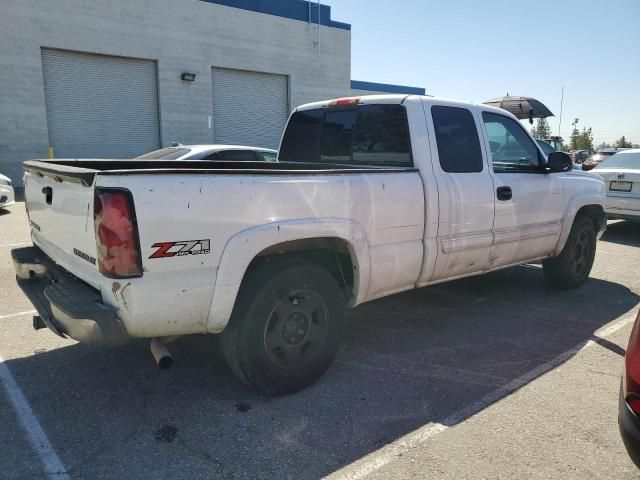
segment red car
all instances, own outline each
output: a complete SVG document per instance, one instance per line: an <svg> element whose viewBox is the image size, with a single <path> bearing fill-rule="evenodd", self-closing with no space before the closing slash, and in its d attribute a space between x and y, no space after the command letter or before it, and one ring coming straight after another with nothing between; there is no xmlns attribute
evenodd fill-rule
<svg viewBox="0 0 640 480"><path fill-rule="evenodd" d="M620 393L618 422L621 435L626 448L629 455L635 464L640 468L640 311L639 311L631 334L625 357L625 371L622 378L622 383Z"/></svg>

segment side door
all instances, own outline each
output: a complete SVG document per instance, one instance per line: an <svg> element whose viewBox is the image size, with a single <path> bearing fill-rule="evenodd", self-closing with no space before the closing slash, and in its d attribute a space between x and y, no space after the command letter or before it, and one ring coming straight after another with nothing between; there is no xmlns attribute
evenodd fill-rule
<svg viewBox="0 0 640 480"><path fill-rule="evenodd" d="M484 129L486 148L491 158L492 175L495 188L495 200L494 243L491 251L490 268L514 264L547 256L553 251L559 238L565 205L563 187L559 176L563 173L547 173L543 168L546 162L535 143L520 123L504 115L485 111L481 113Z"/></svg>
<svg viewBox="0 0 640 480"><path fill-rule="evenodd" d="M493 240L492 230L494 217L494 202L493 185L488 163L483 156L475 117L469 109L457 106L435 105L425 104L427 117L432 116L429 122L431 150L434 154L433 159L433 170L438 190L438 208L439 212L437 242L438 252L431 282L478 272L487 268Z"/></svg>

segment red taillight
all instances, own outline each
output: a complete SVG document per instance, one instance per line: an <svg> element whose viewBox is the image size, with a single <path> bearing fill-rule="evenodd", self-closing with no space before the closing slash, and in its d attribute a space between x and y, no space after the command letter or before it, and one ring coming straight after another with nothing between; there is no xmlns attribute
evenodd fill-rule
<svg viewBox="0 0 640 480"><path fill-rule="evenodd" d="M632 393L634 397L640 399L640 311L639 311L634 324L630 337L625 356L625 376L623 384L625 396ZM630 401L629 397L626 398Z"/></svg>
<svg viewBox="0 0 640 480"><path fill-rule="evenodd" d="M106 188L98 188L95 195L94 208L94 223L96 235L97 253L97 259L100 271L104 275L113 278L120 278L137 277L142 275L141 258L135 214L131 193L126 189Z"/></svg>
<svg viewBox="0 0 640 480"><path fill-rule="evenodd" d="M640 398L636 397L632 397L627 400L627 401L629 405L636 414L640 414Z"/></svg>
<svg viewBox="0 0 640 480"><path fill-rule="evenodd" d="M329 102L329 107L346 106L359 104L360 102L360 97L350 97L348 98L344 98L333 100Z"/></svg>

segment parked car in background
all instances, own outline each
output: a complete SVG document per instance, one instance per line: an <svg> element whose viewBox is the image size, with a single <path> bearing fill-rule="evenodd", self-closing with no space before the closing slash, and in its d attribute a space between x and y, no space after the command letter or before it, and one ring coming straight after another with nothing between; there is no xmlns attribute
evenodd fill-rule
<svg viewBox="0 0 640 480"><path fill-rule="evenodd" d="M14 190L12 186L12 182L10 178L4 175L0 174L0 208L6 207L14 203L15 199Z"/></svg>
<svg viewBox="0 0 640 480"><path fill-rule="evenodd" d="M238 161L257 161L276 162L278 153L277 150L255 147L236 145L203 144L201 145L177 145L153 151L135 158L143 160L215 160Z"/></svg>
<svg viewBox="0 0 640 480"><path fill-rule="evenodd" d="M628 453L635 464L640 468L640 311L639 311L634 324L629 341L625 356L625 365L620 388L619 401L618 421L620 433Z"/></svg>
<svg viewBox="0 0 640 480"><path fill-rule="evenodd" d="M590 170L596 167L596 166L607 158L621 151L628 150L625 148L605 148L599 150L593 155L587 159L582 163L582 169L586 171Z"/></svg>
<svg viewBox="0 0 640 480"><path fill-rule="evenodd" d="M545 140L541 139L536 139L536 141L547 158L550 153L558 151L554 146ZM575 162L574 157L572 157L572 170L579 170L580 166Z"/></svg>
<svg viewBox="0 0 640 480"><path fill-rule="evenodd" d="M547 158L549 154L553 152L557 151L551 144L546 141L542 139L535 139L545 155Z"/></svg>
<svg viewBox="0 0 640 480"><path fill-rule="evenodd" d="M591 150L573 150L568 153L572 157L572 161L575 163L580 164L586 160L591 154Z"/></svg>
<svg viewBox="0 0 640 480"><path fill-rule="evenodd" d="M606 188L605 208L610 219L620 219L636 221L640 221L640 149L628 149L608 157L597 166L592 172L599 175L605 180Z"/></svg>

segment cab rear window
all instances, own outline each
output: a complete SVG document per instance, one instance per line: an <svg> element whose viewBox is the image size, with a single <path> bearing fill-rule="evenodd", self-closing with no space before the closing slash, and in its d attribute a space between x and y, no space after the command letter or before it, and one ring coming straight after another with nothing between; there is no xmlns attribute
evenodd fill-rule
<svg viewBox="0 0 640 480"><path fill-rule="evenodd" d="M279 157L280 161L315 162L345 164L412 166L412 160L406 110L402 105L355 105L357 106L308 110L297 112L292 115L284 134Z"/></svg>

